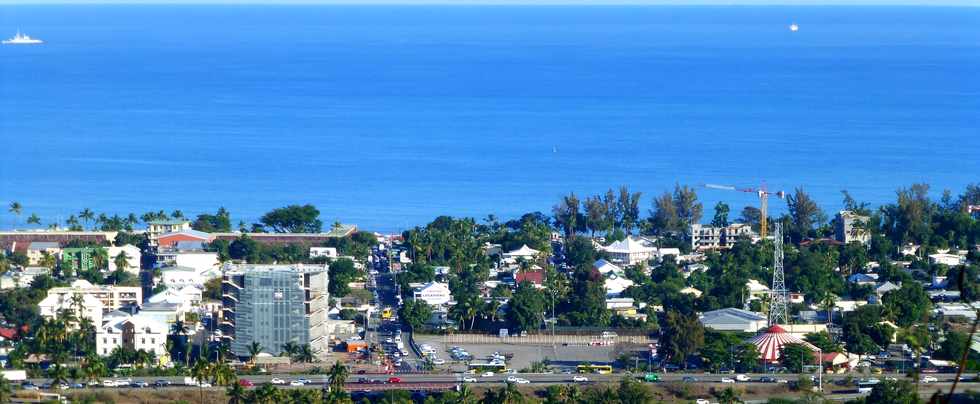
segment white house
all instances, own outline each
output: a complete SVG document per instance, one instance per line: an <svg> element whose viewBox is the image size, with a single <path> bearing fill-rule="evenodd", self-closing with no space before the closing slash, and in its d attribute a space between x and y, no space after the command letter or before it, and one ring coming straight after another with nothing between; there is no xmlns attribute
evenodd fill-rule
<svg viewBox="0 0 980 404"><path fill-rule="evenodd" d="M746 288L747 288L750 295L749 299L751 300L763 298L769 295L770 291L770 288L764 284L761 283L757 280L753 279L749 279L746 284Z"/></svg>
<svg viewBox="0 0 980 404"><path fill-rule="evenodd" d="M20 271L12 270L9 271L0 276L0 289L21 288L26 288L30 286L35 277L42 275L50 275L51 271L48 267L27 267Z"/></svg>
<svg viewBox="0 0 980 404"><path fill-rule="evenodd" d="M336 248L332 247L310 247L309 252L309 258L325 257L329 259L336 259L338 256L338 252Z"/></svg>
<svg viewBox="0 0 980 404"><path fill-rule="evenodd" d="M625 239L601 248L610 255L611 261L625 265L635 265L649 260L655 256L657 249L643 240L632 237L628 237Z"/></svg>
<svg viewBox="0 0 980 404"><path fill-rule="evenodd" d="M77 318L88 318L94 326L102 323L104 305L99 299L90 294L80 293L66 293L62 294L58 293L50 293L38 303L39 313L42 317L49 319L59 318L59 313L63 310L73 312ZM80 304L76 304L75 300L77 295L81 299Z"/></svg>
<svg viewBox="0 0 980 404"><path fill-rule="evenodd" d="M415 299L424 301L428 304L434 306L438 306L446 304L453 300L448 284L437 282L430 282L414 290L413 296Z"/></svg>
<svg viewBox="0 0 980 404"><path fill-rule="evenodd" d="M148 298L146 303L167 303L180 305L180 310L184 312L189 312L201 307L203 291L194 286L185 286L181 288L170 287Z"/></svg>
<svg viewBox="0 0 980 404"><path fill-rule="evenodd" d="M624 276L614 274L610 274L604 281L604 286L607 298L612 297L618 297L628 288L634 285L634 282Z"/></svg>
<svg viewBox="0 0 980 404"><path fill-rule="evenodd" d="M97 353L102 356L109 356L116 347L123 347L135 350L142 350L154 353L158 358L166 356L166 343L169 327L165 324L154 319L139 314L133 316L112 318L99 328L96 335L96 345Z"/></svg>
<svg viewBox="0 0 980 404"><path fill-rule="evenodd" d="M623 274L624 272L621 268L603 259L600 259L595 262L593 266L598 272L604 276L611 274Z"/></svg>
<svg viewBox="0 0 980 404"><path fill-rule="evenodd" d="M178 267L169 267L161 269L161 284L162 284L169 288L182 288L186 286L194 286L202 289L205 282L204 277L193 268L177 266Z"/></svg>
<svg viewBox="0 0 980 404"><path fill-rule="evenodd" d="M175 254L174 259L174 265L184 267L193 268L197 272L203 275L211 273L216 273L220 275L220 262L217 252L195 251L183 251Z"/></svg>
<svg viewBox="0 0 980 404"><path fill-rule="evenodd" d="M540 251L533 249L529 247L525 244L519 249L508 252L502 254L503 259L510 259L515 260L522 258L527 261L532 261L536 259L539 255Z"/></svg>
<svg viewBox="0 0 980 404"><path fill-rule="evenodd" d="M695 297L696 298L700 298L703 293L702 291L693 287L688 286L680 290L679 293L684 294L689 294Z"/></svg>
<svg viewBox="0 0 980 404"><path fill-rule="evenodd" d="M117 271L115 260L120 254L124 252L127 258L127 266L125 271L134 274L139 274L141 265L141 252L139 248L135 246L127 244L122 246L111 246L107 248L108 260L108 271Z"/></svg>
<svg viewBox="0 0 980 404"><path fill-rule="evenodd" d="M949 266L956 266L960 265L965 262L965 258L960 256L956 254L942 253L938 253L934 254L930 254L928 257L931 264L941 264Z"/></svg>
<svg viewBox="0 0 980 404"><path fill-rule="evenodd" d="M138 306L142 301L142 288L137 286L94 285L83 279L73 281L70 287L56 287L48 290L47 295L49 297L53 295L66 295L70 296L76 294L89 295L101 301L104 308L108 310L116 310L126 306Z"/></svg>
<svg viewBox="0 0 980 404"><path fill-rule="evenodd" d="M705 312L700 316L700 320L704 327L719 331L756 332L767 327L768 323L768 319L760 314L753 312L735 308L725 308L717 310Z"/></svg>

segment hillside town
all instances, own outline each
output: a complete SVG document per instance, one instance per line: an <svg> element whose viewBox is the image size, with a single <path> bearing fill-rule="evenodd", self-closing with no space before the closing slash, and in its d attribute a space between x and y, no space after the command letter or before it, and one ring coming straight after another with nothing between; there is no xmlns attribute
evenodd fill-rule
<svg viewBox="0 0 980 404"><path fill-rule="evenodd" d="M694 188L683 186L653 197L647 216L640 209L641 194L624 187L593 196L564 195L548 214L533 212L509 220L442 217L398 234L380 234L338 222L325 226L315 206L292 205L272 210L252 224L240 222L235 230L228 210L187 217L180 211L108 216L85 209L62 223L47 223L14 201L6 213L19 226L0 233L0 360L4 398L35 396L79 400L97 392L178 389L219 394L227 402L327 402L378 401L397 393L408 401L456 402L463 395L486 402L546 401L619 402L685 401L734 402L760 394L767 397L888 402L884 397L930 394L958 382L960 393L980 387L980 336L976 336L980 267L980 187L971 184L959 197L947 191L936 201L925 184L898 189L895 203L873 208L843 192L843 208L829 216L801 188L789 193L759 193L761 206L748 205L736 216L721 202L707 218ZM771 216L764 202L785 203L785 215ZM486 388L481 400L471 389Z"/></svg>

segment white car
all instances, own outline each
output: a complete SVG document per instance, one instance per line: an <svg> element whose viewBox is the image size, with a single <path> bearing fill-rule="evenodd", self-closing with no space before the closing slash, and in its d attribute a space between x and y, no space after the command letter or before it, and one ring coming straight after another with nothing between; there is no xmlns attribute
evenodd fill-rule
<svg viewBox="0 0 980 404"><path fill-rule="evenodd" d="M446 363L447 362L443 359L439 358L434 358L431 362L435 365L442 365Z"/></svg>
<svg viewBox="0 0 980 404"><path fill-rule="evenodd" d="M204 388L209 388L213 386L210 383L206 382L199 384L199 387Z"/></svg>
<svg viewBox="0 0 980 404"><path fill-rule="evenodd" d="M494 373L489 371L487 372L485 372L480 376L485 378L489 377L493 377L494 375Z"/></svg>
<svg viewBox="0 0 980 404"><path fill-rule="evenodd" d="M103 380L102 382L102 386L105 387L115 387L116 385L115 381L111 380Z"/></svg>
<svg viewBox="0 0 980 404"><path fill-rule="evenodd" d="M516 383L519 379L518 377L514 376L508 376L506 379L507 382Z"/></svg>
<svg viewBox="0 0 980 404"><path fill-rule="evenodd" d="M520 384L528 384L531 382L527 379L521 378L515 378L517 379L513 382L515 383Z"/></svg>
<svg viewBox="0 0 980 404"><path fill-rule="evenodd" d="M286 383L286 381L282 379L278 378L272 378L270 381L271 384L276 385L285 385Z"/></svg>
<svg viewBox="0 0 980 404"><path fill-rule="evenodd" d="M938 382L938 379L936 377L932 376L926 376L921 379L921 381L924 383L933 383Z"/></svg>
<svg viewBox="0 0 980 404"><path fill-rule="evenodd" d="M474 377L468 376L464 377L463 376L462 381L465 383L476 383L477 381L478 380Z"/></svg>
<svg viewBox="0 0 980 404"><path fill-rule="evenodd" d="M734 379L730 378L722 378L721 381L721 383L735 383L736 381Z"/></svg>
<svg viewBox="0 0 980 404"><path fill-rule="evenodd" d="M585 376L577 375L572 378L572 379L574 382L585 383L583 382L587 382L590 380Z"/></svg>
<svg viewBox="0 0 980 404"><path fill-rule="evenodd" d="M710 402L708 399L700 398L696 400L696 404L710 404Z"/></svg>
<svg viewBox="0 0 980 404"><path fill-rule="evenodd" d="M395 343L394 342L392 338L391 338L386 338L385 342L389 344Z"/></svg>
<svg viewBox="0 0 980 404"><path fill-rule="evenodd" d="M743 374L738 374L735 376L735 380L739 382L746 382L750 381L750 379L747 375Z"/></svg>
<svg viewBox="0 0 980 404"><path fill-rule="evenodd" d="M291 386L297 387L301 386L304 386L304 383L301 381L297 380L293 380L289 382L290 387Z"/></svg>

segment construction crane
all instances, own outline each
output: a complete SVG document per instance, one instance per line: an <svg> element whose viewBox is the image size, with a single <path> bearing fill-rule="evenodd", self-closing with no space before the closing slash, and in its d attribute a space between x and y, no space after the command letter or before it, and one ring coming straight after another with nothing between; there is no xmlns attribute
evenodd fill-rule
<svg viewBox="0 0 980 404"><path fill-rule="evenodd" d="M768 191L766 184L764 183L758 188L740 188L726 185L708 184L704 184L704 188L752 193L757 194L760 202L760 236L763 240L767 237L768 223L768 200L769 196L775 196L781 199L785 198L785 191Z"/></svg>

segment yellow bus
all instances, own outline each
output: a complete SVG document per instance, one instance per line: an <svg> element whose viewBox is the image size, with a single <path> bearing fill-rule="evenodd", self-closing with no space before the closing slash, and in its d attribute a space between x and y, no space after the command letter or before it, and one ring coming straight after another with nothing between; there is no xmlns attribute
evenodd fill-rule
<svg viewBox="0 0 980 404"><path fill-rule="evenodd" d="M381 313L381 318L385 320L389 320L393 318L394 314L394 310L392 310L389 306L388 308L384 308Z"/></svg>
<svg viewBox="0 0 980 404"><path fill-rule="evenodd" d="M607 374L611 374L613 370L611 365L597 365L586 364L582 365L578 365L577 368L578 373L588 373Z"/></svg>

